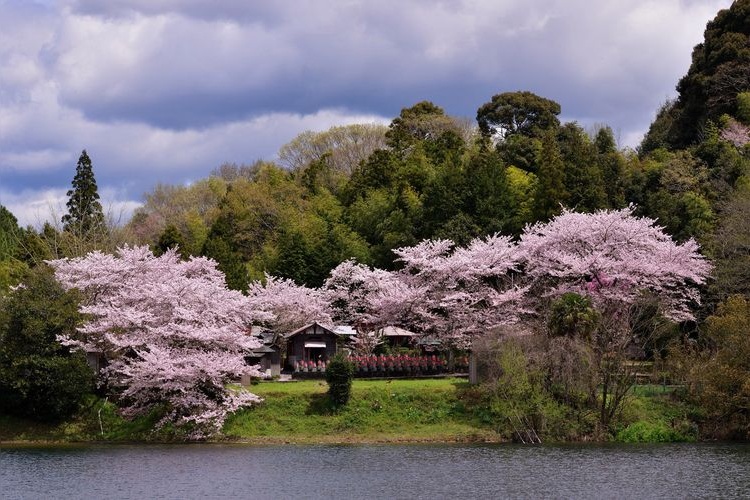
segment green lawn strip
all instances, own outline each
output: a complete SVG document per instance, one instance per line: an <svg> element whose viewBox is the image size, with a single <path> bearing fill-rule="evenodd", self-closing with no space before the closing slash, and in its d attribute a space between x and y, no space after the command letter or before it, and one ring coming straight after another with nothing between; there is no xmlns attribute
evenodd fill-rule
<svg viewBox="0 0 750 500"><path fill-rule="evenodd" d="M114 404L92 396L85 403L78 413L71 419L58 423L43 423L6 415L0 415L0 443L46 443L105 442L154 442L179 441L183 438L167 429L155 430L157 415L154 414L127 420L120 416Z"/></svg>
<svg viewBox="0 0 750 500"><path fill-rule="evenodd" d="M466 382L459 379L420 379L416 380L354 380L351 401L345 407L337 409L331 407L326 396L327 385L323 382L309 381L287 383L267 382L251 387L251 391L265 398L265 402L254 408L242 410L230 418L224 428L225 438L264 442L372 442L395 441L480 441L497 440L498 436L488 429L476 426L466 413L457 397L457 387Z"/></svg>

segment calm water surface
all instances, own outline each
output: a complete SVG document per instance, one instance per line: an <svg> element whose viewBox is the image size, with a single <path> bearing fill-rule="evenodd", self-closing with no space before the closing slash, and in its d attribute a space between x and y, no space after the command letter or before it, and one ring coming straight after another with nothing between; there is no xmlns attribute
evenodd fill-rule
<svg viewBox="0 0 750 500"><path fill-rule="evenodd" d="M87 498L137 499L160 498L190 499L195 498L353 498L693 498L750 498L750 445L718 444L683 445L539 446L489 445L265 446L201 444L197 445L133 446L0 447L0 498L18 499Z"/></svg>

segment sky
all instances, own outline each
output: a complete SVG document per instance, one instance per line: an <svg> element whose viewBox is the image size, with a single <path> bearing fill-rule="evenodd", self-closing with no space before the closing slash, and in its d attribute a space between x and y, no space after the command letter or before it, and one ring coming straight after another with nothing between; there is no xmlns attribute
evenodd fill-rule
<svg viewBox="0 0 750 500"><path fill-rule="evenodd" d="M0 203L13 212L23 226L61 218L80 151L88 150L106 213L123 223L156 183L185 184L205 177L223 163L249 164L259 159L274 160L279 148L302 132L353 123L388 123L404 108L428 99L455 116L475 118L477 108L500 92L528 90L561 103L563 121L576 121L586 128L603 123L613 128L621 148L637 146L662 102L676 96L675 85L688 69L693 46L702 41L705 24L732 0L377 0L37 0L0 0Z"/></svg>

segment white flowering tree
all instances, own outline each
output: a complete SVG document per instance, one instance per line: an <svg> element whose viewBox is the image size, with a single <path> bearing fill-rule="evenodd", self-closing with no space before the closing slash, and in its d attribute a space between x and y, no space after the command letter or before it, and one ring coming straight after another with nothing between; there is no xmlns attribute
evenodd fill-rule
<svg viewBox="0 0 750 500"><path fill-rule="evenodd" d="M380 313L375 307L375 299L382 291L392 285L395 281L393 274L387 271L369 268L352 260L346 260L332 270L322 289L325 297L331 308L334 320L339 322L352 323L359 327L363 326L367 329L379 326Z"/></svg>
<svg viewBox="0 0 750 500"><path fill-rule="evenodd" d="M398 248L395 252L404 268L393 272L374 270L350 261L343 263L333 270L325 285L328 296L339 316L352 318L356 323L371 325L373 329L390 324L405 327L422 333L435 335L446 343L465 346L472 337L495 327L515 322L523 309L521 304L525 289L517 284L514 275L518 270L522 258L508 237L495 235L484 239L476 239L465 248L455 249L452 240L426 240L413 247Z"/></svg>
<svg viewBox="0 0 750 500"><path fill-rule="evenodd" d="M378 332L383 320L382 311L378 309L377 299L383 292L398 284L393 273L384 270L374 269L351 260L346 260L333 269L322 288L322 293L330 307L333 319L338 322L355 325L357 334L352 340L352 347L357 355L372 355L377 346L384 342Z"/></svg>
<svg viewBox="0 0 750 500"><path fill-rule="evenodd" d="M533 291L529 296L537 299L537 306L547 307L549 303L543 299L554 299L572 291L589 299L600 318L591 345L598 358L602 392L600 422L606 427L615 414L633 382L633 375L626 362L625 350L632 341L632 318L644 301L656 302L659 311L664 317L677 321L693 319L690 306L699 303L698 285L704 284L712 265L700 254L698 244L692 239L680 244L673 241L653 219L634 216L634 206L619 210L603 210L589 214L577 213L567 210L550 221L528 226L522 234L519 249L524 259L524 269Z"/></svg>
<svg viewBox="0 0 750 500"><path fill-rule="evenodd" d="M129 417L146 414L158 407L166 411L159 424L169 422L188 431L191 438L201 438L219 431L228 413L258 401L258 397L246 391L227 388L227 383L245 373L260 375L256 369L245 364L244 355L246 350L258 347L259 343L247 334L247 328L257 316L248 305L247 297L226 287L223 276L214 262L205 258L193 258L182 262L173 249L156 258L147 247L123 247L113 255L94 252L80 258L49 261L63 287L80 289L85 299L80 310L90 318L74 337L60 339L66 344L106 353L110 365L101 373L106 382L116 393L123 415Z"/></svg>
<svg viewBox="0 0 750 500"><path fill-rule="evenodd" d="M265 282L256 281L250 284L248 291L248 299L252 309L267 314L264 323L278 333L290 332L314 321L326 325L332 325L331 312L329 304L323 292L319 290L296 284L293 280L266 275Z"/></svg>
<svg viewBox="0 0 750 500"><path fill-rule="evenodd" d="M587 295L600 304L618 304L625 306L635 303L646 294L659 298L663 315L678 321L692 319L690 306L699 302L698 285L704 284L712 266L699 252L699 245L692 239L680 244L673 241L653 219L633 215L634 206L618 210L601 210L591 214L577 213L567 210L547 223L538 223L527 227L522 234L519 248L524 258L525 272L537 285L542 284L549 296L571 291Z"/></svg>
<svg viewBox="0 0 750 500"><path fill-rule="evenodd" d="M446 343L466 347L472 338L497 327L514 323L525 310L522 303L526 290L519 282L517 273L520 269L521 255L509 237L495 235L476 239L466 247L456 248L451 240L424 241L415 246L394 250L404 267L397 274L399 282L409 291L408 300L400 300L398 296L384 295L379 302L386 304L383 309L390 317L403 318L407 325L438 336Z"/></svg>
<svg viewBox="0 0 750 500"><path fill-rule="evenodd" d="M750 127L731 118L722 130L720 134L721 138L729 142L737 148L742 148L750 143Z"/></svg>

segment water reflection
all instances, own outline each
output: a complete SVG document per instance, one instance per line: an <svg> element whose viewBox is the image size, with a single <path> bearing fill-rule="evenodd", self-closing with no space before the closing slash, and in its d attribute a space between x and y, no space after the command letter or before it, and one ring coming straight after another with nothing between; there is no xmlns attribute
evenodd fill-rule
<svg viewBox="0 0 750 500"><path fill-rule="evenodd" d="M126 446L0 447L0 498L368 498L696 498L750 498L750 445L719 444L677 445L536 446L492 445L270 446L212 445Z"/></svg>

